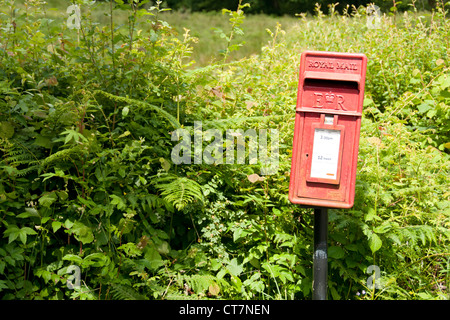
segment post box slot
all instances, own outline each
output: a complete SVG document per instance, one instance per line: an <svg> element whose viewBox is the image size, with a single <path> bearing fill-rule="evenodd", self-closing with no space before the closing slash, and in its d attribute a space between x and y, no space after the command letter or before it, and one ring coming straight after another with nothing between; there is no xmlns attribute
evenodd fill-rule
<svg viewBox="0 0 450 320"><path fill-rule="evenodd" d="M325 72L321 72L305 71L304 74L304 80L317 80L334 81L355 82L357 85L358 90L361 87L359 87L361 80L361 75L359 74L336 73Z"/></svg>
<svg viewBox="0 0 450 320"><path fill-rule="evenodd" d="M317 79L307 78L305 79L304 80L304 87L318 87L337 88L359 90L359 83L354 81L334 80L326 79Z"/></svg>

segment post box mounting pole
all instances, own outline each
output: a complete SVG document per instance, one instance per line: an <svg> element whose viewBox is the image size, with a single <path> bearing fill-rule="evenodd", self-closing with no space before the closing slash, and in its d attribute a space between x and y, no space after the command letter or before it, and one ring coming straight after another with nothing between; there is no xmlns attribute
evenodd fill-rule
<svg viewBox="0 0 450 320"><path fill-rule="evenodd" d="M327 300L327 278L328 270L327 247L328 219L328 215L327 208L314 208L314 244L313 267L313 300Z"/></svg>

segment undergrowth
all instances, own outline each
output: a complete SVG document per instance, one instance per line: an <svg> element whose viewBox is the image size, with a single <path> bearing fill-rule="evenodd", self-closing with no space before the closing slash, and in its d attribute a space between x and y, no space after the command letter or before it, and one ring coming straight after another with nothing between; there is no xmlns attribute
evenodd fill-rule
<svg viewBox="0 0 450 320"><path fill-rule="evenodd" d="M300 51L307 49L364 53L369 57L360 145L355 206L348 210L330 210L329 245L329 297L333 299L448 299L450 218L448 118L450 101L449 52L450 27L445 6L439 6L426 24L420 15L408 11L394 23L393 17L385 16L378 29L367 28L365 8L350 8L341 16L332 10L325 16L318 7L314 18L300 16L297 25L284 31L280 24L268 32L270 39L259 55L229 62L229 53L245 44L232 42L234 35L244 33L244 3L235 11L223 11L231 29L216 31L224 41L221 61L204 67L192 68L192 46L197 40L187 29L181 39L162 18L159 0L155 6L110 1L107 24L97 23L91 16L96 6L88 1L73 1L81 7L80 30L49 19L50 8L41 1L27 1L20 8L14 0L1 0L0 19L0 143L0 294L3 299L310 299L312 284L312 211L288 203L288 191ZM260 176L261 162L248 164L248 147L245 164L172 163L173 131L182 128L194 135L194 121L202 121L204 129L277 129L279 133L279 166L275 175ZM381 270L375 286L368 283L373 264ZM121 26L114 20L117 11L128 16ZM72 286L79 271L79 286Z"/></svg>

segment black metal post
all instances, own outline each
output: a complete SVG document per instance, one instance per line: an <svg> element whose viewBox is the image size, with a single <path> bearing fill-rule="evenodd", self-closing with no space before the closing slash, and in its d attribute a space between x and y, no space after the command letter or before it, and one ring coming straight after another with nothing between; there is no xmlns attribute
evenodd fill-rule
<svg viewBox="0 0 450 320"><path fill-rule="evenodd" d="M327 247L328 219L328 215L327 208L314 208L314 244L313 267L313 300L327 300L327 276L328 270Z"/></svg>

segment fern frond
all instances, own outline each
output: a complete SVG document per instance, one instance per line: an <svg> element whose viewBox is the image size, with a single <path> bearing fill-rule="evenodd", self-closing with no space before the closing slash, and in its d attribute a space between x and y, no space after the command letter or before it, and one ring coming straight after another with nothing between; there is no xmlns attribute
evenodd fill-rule
<svg viewBox="0 0 450 320"><path fill-rule="evenodd" d="M111 100L127 104L136 106L143 109L147 109L155 111L168 120L174 128L181 128L180 124L176 118L166 111L154 105L141 101L125 97L118 96L105 92L101 90L95 90L93 94L99 94Z"/></svg>
<svg viewBox="0 0 450 320"><path fill-rule="evenodd" d="M21 177L26 175L31 172L39 169L40 161L30 149L18 141L14 140L7 141L3 140L3 145L0 150L4 153L0 162L1 167L8 167L11 172L14 172L14 175Z"/></svg>
<svg viewBox="0 0 450 320"><path fill-rule="evenodd" d="M114 284L112 287L112 297L117 300L148 300L147 298L139 293L134 289L132 287L120 284Z"/></svg>
<svg viewBox="0 0 450 320"><path fill-rule="evenodd" d="M56 152L46 158L42 161L42 165L45 166L57 161L63 161L70 160L75 156L79 156L81 150L78 146L74 146L74 147L68 149L64 149Z"/></svg>
<svg viewBox="0 0 450 320"><path fill-rule="evenodd" d="M395 235L390 236L396 243L400 243L400 241L404 242L408 242L411 246L415 247L420 240L422 245L425 245L427 242L434 243L437 241L434 231L432 227L427 225L413 225L411 226L407 226L396 229Z"/></svg>
<svg viewBox="0 0 450 320"><path fill-rule="evenodd" d="M196 295L203 294L208 292L215 296L217 295L221 288L230 287L229 283L223 279L220 279L210 274L202 274L204 275L196 274L191 275L179 275L178 283L182 285L185 292L184 296L179 296L183 299L188 299L194 297L199 297ZM176 298L177 293L172 293L167 296L172 299ZM211 292L212 288L217 288L217 292Z"/></svg>
<svg viewBox="0 0 450 320"><path fill-rule="evenodd" d="M165 299L170 300L197 300L200 299L196 296L191 296L183 294L178 293L174 293L170 292L165 296Z"/></svg>
<svg viewBox="0 0 450 320"><path fill-rule="evenodd" d="M216 277L215 277L211 275L201 275L193 274L195 275L184 276L185 283L187 283L190 289L196 293L201 293L209 289L209 286L215 284Z"/></svg>
<svg viewBox="0 0 450 320"><path fill-rule="evenodd" d="M41 168L40 166L40 162L38 161L33 161L28 164L28 167L25 168L17 171L16 175L17 177L21 177L25 176L31 172L36 171L37 171Z"/></svg>
<svg viewBox="0 0 450 320"><path fill-rule="evenodd" d="M171 203L179 210L183 209L190 203L197 201L203 202L203 194L201 186L196 182L186 177L179 177L175 175L167 174L157 176L152 177L152 183L161 193L165 200Z"/></svg>

